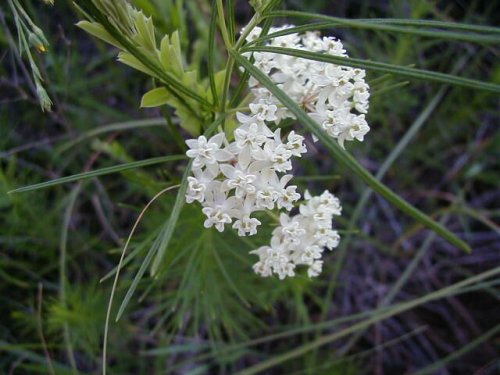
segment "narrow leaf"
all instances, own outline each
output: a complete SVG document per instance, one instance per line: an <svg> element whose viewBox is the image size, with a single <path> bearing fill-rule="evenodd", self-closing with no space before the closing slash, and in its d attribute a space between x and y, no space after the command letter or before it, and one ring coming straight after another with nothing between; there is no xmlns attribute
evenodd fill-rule
<svg viewBox="0 0 500 375"><path fill-rule="evenodd" d="M212 0L212 7L211 18L208 37L208 56L207 60L208 70L208 75L211 93L212 93L212 102L215 106L219 106L218 99L218 95L214 79L215 71L215 35L217 23L216 0Z"/></svg>
<svg viewBox="0 0 500 375"><path fill-rule="evenodd" d="M371 70L385 73L389 73L409 78L420 80L424 80L466 87L488 91L496 93L500 93L500 85L471 79L463 78L458 76L431 71L395 65L391 64L360 59L335 56L288 48L261 46L263 47L251 47L243 49L246 52L268 52L293 56L306 59Z"/></svg>
<svg viewBox="0 0 500 375"><path fill-rule="evenodd" d="M418 19L379 18L361 19L349 19L334 17L313 13L294 11L273 11L265 14L264 17L293 17L308 18L316 20L326 20L339 23L353 23L362 25L375 24L402 25L416 27L430 27L457 30L462 30L480 33L500 34L500 28L491 26L487 26L454 22L447 22L434 20Z"/></svg>
<svg viewBox="0 0 500 375"><path fill-rule="evenodd" d="M166 162L182 160L187 157L184 155L172 155L170 156L157 157L113 166L64 177L40 183L19 188L8 192L9 194L36 190L62 184L95 177L104 175L147 166Z"/></svg>
<svg viewBox="0 0 500 375"><path fill-rule="evenodd" d="M167 225L162 232L161 240L151 268L151 275L153 276L157 274L159 267L167 249L171 239L183 206L185 202L185 196L188 184L187 179L191 175L192 161L191 159L189 163L186 167L180 184L180 185L172 211L171 211L169 220Z"/></svg>
<svg viewBox="0 0 500 375"><path fill-rule="evenodd" d="M372 22L369 20L364 20L348 19L315 14L314 16L310 13L291 11L276 11L265 16L269 17L286 16L308 18L312 18L315 20L324 20L328 22L315 23L306 25L302 25L292 29L279 31L275 35L286 35L290 33L327 28L349 27L353 28L374 30L432 38L444 40L452 40L463 41L472 43L491 44L495 44L500 43L500 36L495 34L491 35L483 35L475 33L467 33L453 32L438 30L425 30L418 28L404 26L392 25L387 22ZM265 37L266 40L273 36L274 33Z"/></svg>

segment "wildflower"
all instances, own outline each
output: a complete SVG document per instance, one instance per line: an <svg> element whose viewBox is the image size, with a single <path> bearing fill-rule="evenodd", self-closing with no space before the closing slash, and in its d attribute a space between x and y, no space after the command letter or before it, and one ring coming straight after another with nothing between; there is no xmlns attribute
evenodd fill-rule
<svg viewBox="0 0 500 375"><path fill-rule="evenodd" d="M200 202L206 218L204 225L208 228L213 227L222 232L227 224L231 224L240 236L255 235L261 222L252 215L258 211L278 209L290 212L301 197L295 185L289 184L294 177L291 173L293 157L301 157L307 150L304 137L293 130L284 135L279 125L282 120L296 117L268 90L251 76L248 83L252 95L247 112L236 112L237 127L234 131L234 139L231 143L222 132L208 139L203 136L185 142L190 147L186 154L193 159L193 176L188 177L187 203ZM266 52L255 52L244 56L254 59L254 65L264 73L332 137L343 147L346 141L362 141L370 129L365 118L369 105L369 88L365 81L365 70ZM338 246L340 239L338 232L332 228L332 217L342 214L339 199L327 191L313 198L306 190L303 203L299 207L299 213L293 216L282 212L280 216L280 225L273 230L270 245L261 247L250 252L259 258L252 269L264 278L275 274L281 279L294 276L297 266L306 265L308 277L316 277L321 273L323 265L322 256L324 249L332 250ZM269 39L268 46L305 50L337 56L348 57L341 42L331 37L321 37L316 31L303 34L294 33ZM256 40L263 31L257 27L245 36L248 42ZM284 26L280 28L271 28L270 33L286 29L293 26Z"/></svg>
<svg viewBox="0 0 500 375"><path fill-rule="evenodd" d="M333 216L340 215L341 207L337 198L326 190L321 196L313 197L306 191L305 202L298 207L300 213L292 217L284 213L280 214L280 225L273 231L270 246L265 246L249 252L258 256L259 260L253 267L254 271L261 276L266 277L276 273L280 279L295 275L294 269L300 265L308 266L308 277L317 277L321 272L323 263L321 259L324 247L330 250L338 246L340 238L339 233L331 228Z"/></svg>
<svg viewBox="0 0 500 375"><path fill-rule="evenodd" d="M220 133L207 140L205 136L201 136L196 140L187 140L186 143L190 149L186 153L187 157L194 158L193 165L194 168L201 168L205 165L215 173L217 162L230 160L234 156L227 150L220 148L225 137L224 133Z"/></svg>
<svg viewBox="0 0 500 375"><path fill-rule="evenodd" d="M368 110L369 88L364 79L365 75L364 70L267 52L263 53L256 52L251 55L254 59L254 65L267 74L276 85L286 92L288 96L303 107L315 121L319 123L330 136L338 140L339 144L344 148L344 142L356 139L361 141L370 129L364 117ZM267 44L274 46L305 50L337 56L347 57L346 52L341 42L331 37L320 37L318 33L308 32L301 35L296 33L271 39ZM279 103L267 89L260 87L258 81L250 79L249 84L255 97L255 102L278 103L275 115L279 121L284 118L293 118L292 114L285 109L278 109ZM284 26L280 28L271 28L270 33L292 27ZM260 34L261 30L256 28L254 31L255 35Z"/></svg>

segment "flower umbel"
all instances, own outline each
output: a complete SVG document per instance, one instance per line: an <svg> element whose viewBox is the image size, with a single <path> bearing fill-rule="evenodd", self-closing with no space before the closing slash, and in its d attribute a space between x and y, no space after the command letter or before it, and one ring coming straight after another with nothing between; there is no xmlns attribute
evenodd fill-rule
<svg viewBox="0 0 500 375"><path fill-rule="evenodd" d="M247 113L236 112L238 125L229 139L223 131L208 139L204 136L185 141L189 148L186 154L193 159L193 177L189 177L186 198L187 203L198 201L203 205L202 212L206 215L205 228L213 227L222 232L227 224L231 224L240 236L255 235L262 222L251 215L258 211L278 209L290 211L301 197L295 185L287 185L292 179L292 157L300 157L307 152L304 137L292 130L284 134L279 126L282 120L294 118L293 114L268 90L260 85L254 78L250 78L249 85L252 94ZM365 116L368 110L369 88L364 79L366 71L358 69L273 53L257 52L245 56L253 57L255 66L270 77L273 82L298 104L343 148L346 141L362 141L369 129ZM280 213L280 224L273 232L270 244L250 252L259 256L259 260L253 267L255 272L262 276L278 275L279 279L294 276L297 265L306 265L309 277L318 276L322 269L322 253L325 248L331 250L338 246L340 238L337 231L332 229L332 217L341 213L340 201L326 190L321 196L313 197L307 192L296 216ZM267 43L272 46L306 50L333 55L347 57L346 52L341 42L331 37L321 37L316 31L303 34L294 33L273 38ZM261 34L261 29L255 27L247 36L247 42L255 40ZM292 27L270 28L271 33Z"/></svg>
<svg viewBox="0 0 500 375"><path fill-rule="evenodd" d="M273 232L270 245L261 247L250 252L259 257L259 261L253 266L254 271L264 277L277 274L280 279L294 276L296 266L301 265L308 266L307 272L309 277L318 276L322 269L323 262L321 259L324 248L331 250L338 246L340 238L339 233L331 228L333 216L341 215L341 207L338 199L326 190L321 196L312 197L306 192L306 202L300 205L300 213L292 217L282 213L280 217L280 225Z"/></svg>

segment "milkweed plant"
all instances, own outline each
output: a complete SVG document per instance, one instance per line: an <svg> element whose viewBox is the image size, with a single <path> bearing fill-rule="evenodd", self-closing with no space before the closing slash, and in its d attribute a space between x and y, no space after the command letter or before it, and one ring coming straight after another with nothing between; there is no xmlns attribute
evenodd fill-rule
<svg viewBox="0 0 500 375"><path fill-rule="evenodd" d="M163 243L156 253L151 268L154 276L163 259L182 207L186 203L197 205L205 217L203 225L208 229L214 227L218 232L233 231L239 236L258 236L262 222L259 215L266 214L274 218L275 226L268 244L249 251L257 258L252 270L263 278L275 275L281 280L295 276L303 265L309 278L319 276L323 267L323 252L337 247L342 239L331 222L343 212L339 198L327 190L316 196L307 191L299 191L294 183L293 159L307 157L307 144L322 143L336 159L392 203L467 252L468 245L434 220L406 202L371 175L345 148L346 142L361 142L370 130L367 120L371 90L365 80L366 72L354 59L349 58L342 42L311 27L305 28L288 24L272 26L273 14L280 1L250 1L255 13L249 23L236 32L234 22L226 22L226 10L222 1L215 1L210 27L207 77L187 64L187 57L181 45L180 30L161 36L156 30L152 18L123 0L93 0L77 3L85 19L77 23L80 28L119 49L117 60L153 78L156 87L144 94L140 105L147 108L167 105L173 108L183 133L175 133L185 140L188 163L170 216L169 225L161 239ZM228 60L222 70L217 70L214 53L217 34L221 36ZM238 78L237 84L233 84L233 76Z"/></svg>
<svg viewBox="0 0 500 375"><path fill-rule="evenodd" d="M184 26L164 36L156 27L152 18L125 0L92 0L74 2L82 19L77 26L118 50L118 61L150 77L154 87L143 94L139 105L144 108L170 108L165 113L172 137L182 144L187 162L178 185L160 191L145 208L139 218L154 200L167 191L177 190L176 199L169 214L169 220L155 243L155 250L139 270L140 277L150 263L153 277L163 260L184 204L189 204L202 213L204 230L229 231L240 237L267 237L257 242L267 244L251 249L253 272L263 277L275 277L281 281L304 273L310 278L319 277L323 269L325 252L336 249L342 241L338 220L342 212L342 191L330 191L316 184L317 194L299 188L294 173L297 158L315 160L308 150L319 148L326 150L337 163L400 210L462 250L470 251L469 245L433 219L410 204L374 177L350 152L369 135L369 106L371 90L366 78L367 71L497 92L499 86L453 75L365 60L349 55L341 40L320 30L337 26L349 26L430 36L428 31L398 23L349 20L298 12L279 10L280 0L252 0L253 18L237 31L234 19L234 1L213 0L205 67L189 63L188 46L183 41L189 34ZM497 36L454 32L442 32L447 39L480 41L486 43L498 41ZM25 34L35 35L29 22L17 23L22 36L22 45L29 51ZM117 280L136 222L122 254L108 308L107 326ZM276 22L281 17L317 20L321 22L298 25ZM50 109L50 101L44 92L43 108ZM12 10L18 11L18 0L9 0ZM37 37L39 48L48 45L43 38ZM43 88L35 65L34 76ZM139 282L134 280L127 299ZM217 52L226 57L217 60ZM106 352L107 330L104 348Z"/></svg>
<svg viewBox="0 0 500 375"><path fill-rule="evenodd" d="M167 104L175 108L180 119L180 124L193 138L185 140L188 147L186 154L192 161L185 194L186 203L198 202L205 217L204 228L215 227L218 231L235 230L239 236L256 236L261 222L253 214L261 210L275 216L279 210L279 224L274 230L269 244L250 252L259 257L253 268L256 273L264 277L276 274L281 279L295 275L297 265L305 265L310 277L318 276L322 269L322 254L325 249L332 250L339 244L340 236L332 227L332 218L341 214L341 205L338 198L328 191L314 197L308 192L299 192L293 183L292 160L308 153L304 137L311 136L315 142L317 137L307 132L283 129L280 125L287 119L297 120L295 114L253 75L243 79L249 92L234 108L228 107L228 85L234 63L214 74L211 84L200 83L197 71L186 71L178 33L163 36L158 43L152 18L123 1L93 1L91 5L83 6L89 19L78 24L83 29L120 49L118 60L153 77L162 85L146 93L142 99L142 107L152 107ZM232 46L221 16L220 23L227 47L249 62L270 80L276 89L282 91L333 140L343 149L346 141L362 141L370 129L365 117L368 111L370 93L363 69L271 52L241 52L248 44L257 42L263 34L263 29L257 25L264 12L272 7L272 2L255 2L256 13L250 24L241 30L238 41ZM285 48L347 58L347 53L340 41L332 36L322 36L319 31L295 32L293 24L277 27L267 27L267 33L285 33L262 42L264 46ZM212 133L200 135L215 114L225 116L234 112L234 121L230 123L223 120ZM176 84L184 88L182 92L176 91ZM298 205L299 213L291 214ZM105 23L98 21L106 15Z"/></svg>

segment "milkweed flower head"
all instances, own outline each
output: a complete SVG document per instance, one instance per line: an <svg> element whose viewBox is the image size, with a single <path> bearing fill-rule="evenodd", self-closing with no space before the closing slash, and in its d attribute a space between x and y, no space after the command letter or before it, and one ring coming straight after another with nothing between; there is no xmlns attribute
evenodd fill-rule
<svg viewBox="0 0 500 375"><path fill-rule="evenodd" d="M319 196L313 197L306 191L304 203L300 205L299 214L292 216L282 213L280 217L280 225L273 231L270 246L263 246L250 252L260 258L253 268L257 274L266 277L276 273L280 279L294 276L296 266L303 265L308 267L307 272L309 277L318 276L322 269L323 261L321 260L324 249L331 250L338 246L340 238L338 232L332 229L332 220L334 216L341 214L340 200L326 190Z"/></svg>
<svg viewBox="0 0 500 375"><path fill-rule="evenodd" d="M355 139L362 141L370 129L365 118L369 105L369 87L365 81L365 71L361 69L348 67L281 54L265 52L255 52L247 55L254 57L254 65L269 76L273 82L298 104L332 137L336 139L343 148L345 141L351 141ZM273 38L269 41L268 46L308 51L342 57L348 57L342 43L334 38L326 36L321 37L318 32L307 32L303 34L294 33ZM295 117L289 110L280 105L279 101L265 88L261 87L256 79L252 77L248 81L257 102L265 103L269 105L274 104L280 109L275 112L278 120ZM254 28L247 38L247 42L254 40L263 31L259 28ZM271 28L270 33L288 29L292 25L287 25L279 28Z"/></svg>
<svg viewBox="0 0 500 375"><path fill-rule="evenodd" d="M262 222L253 216L255 212L267 210L281 210L278 227L273 231L270 245L261 247L251 252L260 258L253 268L256 273L264 277L276 274L281 279L295 275L295 268L299 265L306 265L309 277L315 277L321 272L323 263L321 259L324 249L332 250L338 245L340 238L338 232L332 229L332 218L342 212L339 199L327 191L315 198L306 192L304 201L299 207L299 213L293 216L289 214L301 197L292 181L292 158L302 156L307 150L304 137L292 130L285 135L279 125L283 119L293 119L294 115L267 89L251 76L248 84L252 95L246 112L236 112L237 126L232 134L219 133L208 139L204 136L185 141L188 147L187 156L193 160L193 176L188 177L186 199L188 203L199 202L206 217L203 225L207 228L214 227L221 232L229 225L241 236L255 235ZM282 54L263 52L254 52L245 56L254 60L254 65L264 73L332 137L344 148L345 141L362 140L370 129L364 117L368 110L369 88L364 79L364 70L315 61ZM346 52L341 42L331 37L321 37L316 31L303 34L294 33L269 39L268 45L347 57ZM256 26L246 38L249 43L259 37L262 30ZM293 26L284 26L279 28L271 28L270 33L286 29Z"/></svg>

